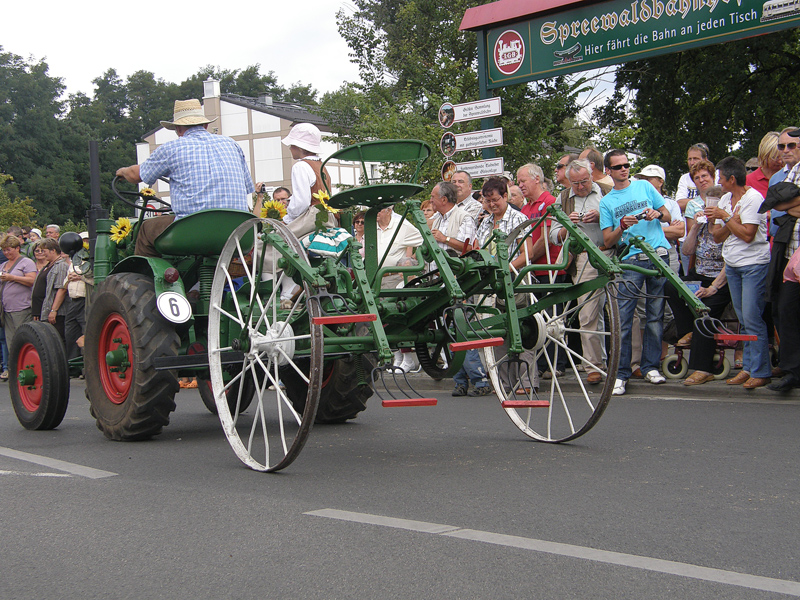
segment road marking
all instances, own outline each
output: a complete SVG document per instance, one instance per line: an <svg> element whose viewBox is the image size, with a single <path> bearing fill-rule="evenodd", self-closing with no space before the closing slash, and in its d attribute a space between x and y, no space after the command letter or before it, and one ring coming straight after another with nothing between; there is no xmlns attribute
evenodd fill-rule
<svg viewBox="0 0 800 600"><path fill-rule="evenodd" d="M377 525L433 534L551 554L674 575L701 580L800 597L800 582L759 576L648 557L523 537L462 528L446 525L331 509L322 509L303 513L309 515L366 524Z"/></svg>
<svg viewBox="0 0 800 600"><path fill-rule="evenodd" d="M22 476L43 477L66 478L70 478L73 476L67 473L61 473L39 472L31 473L16 471L0 470L0 476L5 475L17 475Z"/></svg>
<svg viewBox="0 0 800 600"><path fill-rule="evenodd" d="M47 457L37 455L11 449L10 448L0 447L0 456L4 456L15 459L43 466L86 478L97 479L116 476L116 473L96 469Z"/></svg>

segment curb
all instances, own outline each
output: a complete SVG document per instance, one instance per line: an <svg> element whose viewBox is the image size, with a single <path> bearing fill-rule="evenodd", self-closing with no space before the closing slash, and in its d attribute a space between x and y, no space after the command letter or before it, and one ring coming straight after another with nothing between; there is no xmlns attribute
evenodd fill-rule
<svg viewBox="0 0 800 600"><path fill-rule="evenodd" d="M800 401L800 388L787 393L774 392L763 387L750 390L746 390L738 386L727 385L724 380L715 381L695 386L684 386L681 380L667 379L666 383L660 384L648 384L644 380L629 379L626 394L619 398L663 398L700 401L709 400L727 400L732 402L749 401ZM409 382L415 389L439 392L449 392L454 388L453 379L444 379L437 381L431 378L423 372L407 374ZM575 381L574 375L568 374L559 380L571 383ZM546 384L548 380L543 380L542 384Z"/></svg>

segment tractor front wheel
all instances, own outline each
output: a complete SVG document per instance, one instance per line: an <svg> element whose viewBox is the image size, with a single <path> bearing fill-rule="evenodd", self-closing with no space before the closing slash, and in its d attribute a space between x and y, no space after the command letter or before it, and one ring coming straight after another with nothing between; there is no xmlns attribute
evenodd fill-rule
<svg viewBox="0 0 800 600"><path fill-rule="evenodd" d="M147 439L159 433L169 422L169 415L175 408L174 396L180 387L173 371L156 370L153 361L158 357L178 355L179 338L172 325L161 316L156 306L156 296L152 279L136 273L112 274L100 284L94 293L87 317L85 350L86 394L98 427L106 437L113 440L128 441Z"/></svg>
<svg viewBox="0 0 800 600"><path fill-rule="evenodd" d="M17 418L27 430L47 430L56 428L62 421L68 406L69 390L68 362L63 344L57 330L48 323L40 321L32 321L21 326L17 331L10 345L10 354L9 367L12 378L9 382L11 399Z"/></svg>

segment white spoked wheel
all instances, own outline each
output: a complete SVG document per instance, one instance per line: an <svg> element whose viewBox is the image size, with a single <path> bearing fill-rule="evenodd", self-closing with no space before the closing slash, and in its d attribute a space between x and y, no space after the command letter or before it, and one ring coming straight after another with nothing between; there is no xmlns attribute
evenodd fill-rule
<svg viewBox="0 0 800 600"><path fill-rule="evenodd" d="M504 409L515 425L529 437L543 442L564 442L577 438L591 429L597 422L608 404L613 388L619 363L620 341L619 313L616 300L604 287L584 297L558 305L549 311L537 313L525 323L533 330L526 343L534 348L520 357L509 356L506 346L483 349L487 370ZM581 351L576 350L567 342L570 336L580 336L583 344L595 342L606 355L606 370L595 368ZM602 325L595 330L581 329L579 317L582 310L595 298L602 302ZM541 357L552 374L550 379L539 379L534 372ZM567 369L563 376L556 374L556 367L560 356L567 356ZM601 374L602 383L590 384L588 378L593 372ZM583 365L583 372L577 369L578 365Z"/></svg>
<svg viewBox="0 0 800 600"><path fill-rule="evenodd" d="M322 381L323 340L321 326L312 323L319 310L317 302L308 302L310 288L305 281L299 284L301 290L282 309L281 292L282 284L289 275L282 269L282 254L266 236L270 235L279 237L298 258L308 264L308 259L298 240L281 222L270 219L254 219L241 225L232 233L220 255L212 287L208 334L209 364L212 389L223 431L235 453L246 465L255 470L272 472L285 468L298 456L312 427L316 413ZM289 399L281 381L282 373L295 372L307 385L307 393L301 398ZM241 390L255 386L255 394L249 412L241 411ZM238 358L234 371L236 375L226 383L222 371ZM232 263L244 266L244 277L237 278L229 270ZM235 403L228 395L235 388L239 397Z"/></svg>

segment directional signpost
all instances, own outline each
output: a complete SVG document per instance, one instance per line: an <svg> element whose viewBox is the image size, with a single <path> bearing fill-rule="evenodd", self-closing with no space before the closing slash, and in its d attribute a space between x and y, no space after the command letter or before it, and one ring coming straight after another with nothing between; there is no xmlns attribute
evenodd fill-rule
<svg viewBox="0 0 800 600"><path fill-rule="evenodd" d="M492 148L503 145L503 133L502 128L492 128L478 131L458 134L448 131L444 133L440 141L440 151L448 158L452 157L456 152L488 148ZM438 114L440 125L448 130L454 123L497 116L502 115L500 98L489 98L482 100L454 105L450 103L443 103ZM456 163L451 160L447 160L442 167L442 175L444 180L449 181L455 171L460 170L466 171L473 177L485 177L502 174L504 170L504 162L502 158L492 158L487 160Z"/></svg>

